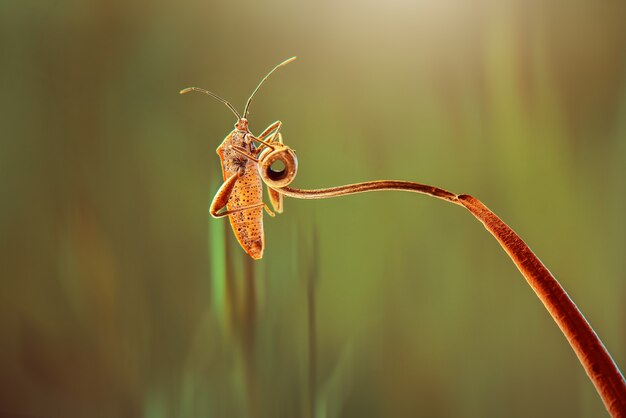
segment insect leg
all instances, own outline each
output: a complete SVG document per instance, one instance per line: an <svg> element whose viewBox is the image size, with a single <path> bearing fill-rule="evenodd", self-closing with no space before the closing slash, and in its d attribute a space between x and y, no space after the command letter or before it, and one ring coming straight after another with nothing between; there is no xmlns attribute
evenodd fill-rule
<svg viewBox="0 0 626 418"><path fill-rule="evenodd" d="M282 125L282 124L278 126L270 138L269 138L268 142L272 143L274 142L277 135L280 135L280 132L279 132Z"/></svg>
<svg viewBox="0 0 626 418"><path fill-rule="evenodd" d="M257 208L264 207L268 214L269 215L273 217L276 215L270 210L266 204L262 202L262 203L257 204L248 206L241 207L230 210L225 211L221 213L213 212L211 212L211 215L215 218L219 218L230 215L231 214Z"/></svg>
<svg viewBox="0 0 626 418"><path fill-rule="evenodd" d="M274 138L276 134L280 129L282 125L282 121L277 121L264 130L262 134L258 138L254 138L255 141L262 143L262 145L258 148L259 152L263 147L263 146L267 146L273 149L272 143ZM271 134L273 134L269 141L265 141L265 138Z"/></svg>
<svg viewBox="0 0 626 418"><path fill-rule="evenodd" d="M274 209L277 213L283 213L283 195L279 192L267 186L268 196L269 194L270 201Z"/></svg>
<svg viewBox="0 0 626 418"><path fill-rule="evenodd" d="M234 186L241 174L239 172L234 174L226 180L218 190L210 206L210 214L215 218L220 218L231 214L261 207L264 207L267 212L270 216L274 217L275 215L264 202L260 202L262 203L236 208L219 213L227 204Z"/></svg>
<svg viewBox="0 0 626 418"><path fill-rule="evenodd" d="M237 152L247 158L253 161L258 163L259 160L255 157L251 155L243 148L235 145L230 145L229 148Z"/></svg>
<svg viewBox="0 0 626 418"><path fill-rule="evenodd" d="M256 141L263 142L264 139L271 133L275 130L280 129L282 123L281 121L277 121L273 123L268 127L260 134L258 138L255 138Z"/></svg>
<svg viewBox="0 0 626 418"><path fill-rule="evenodd" d="M237 172L224 181L216 193L211 203L210 208L210 214L214 217L218 218L226 215L217 213L225 207L232 192L234 185L239 178L241 173Z"/></svg>
<svg viewBox="0 0 626 418"><path fill-rule="evenodd" d="M260 151L264 145L267 146L272 149L276 148L271 144L275 143L275 138L278 134L280 143L282 143L282 137L279 131L282 125L279 125L268 140L268 141L261 140L257 140L263 144L257 149Z"/></svg>
<svg viewBox="0 0 626 418"><path fill-rule="evenodd" d="M269 206L267 204L263 203L265 211L267 212L269 216L274 217L275 217L275 213L274 212L270 210Z"/></svg>

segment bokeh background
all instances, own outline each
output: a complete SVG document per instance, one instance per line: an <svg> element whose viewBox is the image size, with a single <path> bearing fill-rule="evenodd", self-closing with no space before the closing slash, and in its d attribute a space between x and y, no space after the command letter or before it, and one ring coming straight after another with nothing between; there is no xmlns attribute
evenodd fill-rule
<svg viewBox="0 0 626 418"><path fill-rule="evenodd" d="M287 200L284 215L266 219L265 259L253 263L235 242L227 221L210 219L207 208L222 179L215 149L236 122L225 106L203 95L178 96L179 89L192 85L205 87L229 99L238 109L269 68L295 54L298 60L274 74L257 95L249 118L255 134L277 119L283 120L285 141L298 151L301 166L295 187L314 188L382 178L418 181L478 197L516 230L551 269L587 317L623 370L626 360L626 2L505 0L271 1L18 1L0 3L0 416L26 418L85 417L604 417L605 409L563 336L499 245L467 211L435 199L404 193L377 193L320 201Z"/></svg>

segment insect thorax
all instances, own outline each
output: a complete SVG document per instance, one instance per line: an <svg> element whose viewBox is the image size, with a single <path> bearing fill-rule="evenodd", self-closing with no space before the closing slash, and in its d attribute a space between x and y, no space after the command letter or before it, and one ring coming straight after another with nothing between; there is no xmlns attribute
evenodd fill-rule
<svg viewBox="0 0 626 418"><path fill-rule="evenodd" d="M249 164L252 164L253 162L240 153L230 147L235 146L245 149L249 154L254 155L256 151L253 141L253 135L248 131L234 130L227 136L217 149L217 152L222 162L222 167L225 180L242 168L247 169Z"/></svg>

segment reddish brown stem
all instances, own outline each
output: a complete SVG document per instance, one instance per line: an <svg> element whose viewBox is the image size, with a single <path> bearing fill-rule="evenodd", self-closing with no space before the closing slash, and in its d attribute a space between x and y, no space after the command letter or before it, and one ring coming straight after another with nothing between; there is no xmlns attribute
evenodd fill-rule
<svg viewBox="0 0 626 418"><path fill-rule="evenodd" d="M477 199L469 195L457 195L442 189L417 183L402 181L385 180L368 182L317 190L304 190L286 187L277 190L286 196L304 199L320 199L378 190L400 190L421 193L442 199L465 207L474 215L497 240L518 268L564 334L599 394L612 417L626 417L626 382L619 369L595 332L575 304L555 278L532 251L514 231Z"/></svg>

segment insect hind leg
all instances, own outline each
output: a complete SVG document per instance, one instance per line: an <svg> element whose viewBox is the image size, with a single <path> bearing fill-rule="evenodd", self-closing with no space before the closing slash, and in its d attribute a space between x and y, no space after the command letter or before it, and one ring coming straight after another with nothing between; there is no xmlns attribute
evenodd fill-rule
<svg viewBox="0 0 626 418"><path fill-rule="evenodd" d="M248 210L255 209L263 207L266 211L271 217L275 217L275 213L271 211L267 205L263 202L258 204L247 206L236 208L219 213L219 209L215 212L212 208L210 211L211 216L215 218L219 218L227 216L234 213L242 212Z"/></svg>
<svg viewBox="0 0 626 418"><path fill-rule="evenodd" d="M275 215L264 202L252 205L232 209L221 212L220 211L226 207L234 186L241 175L239 171L227 179L218 190L211 203L209 211L212 217L219 218L227 216L231 214L257 208L264 207L267 212L270 216L274 217Z"/></svg>

